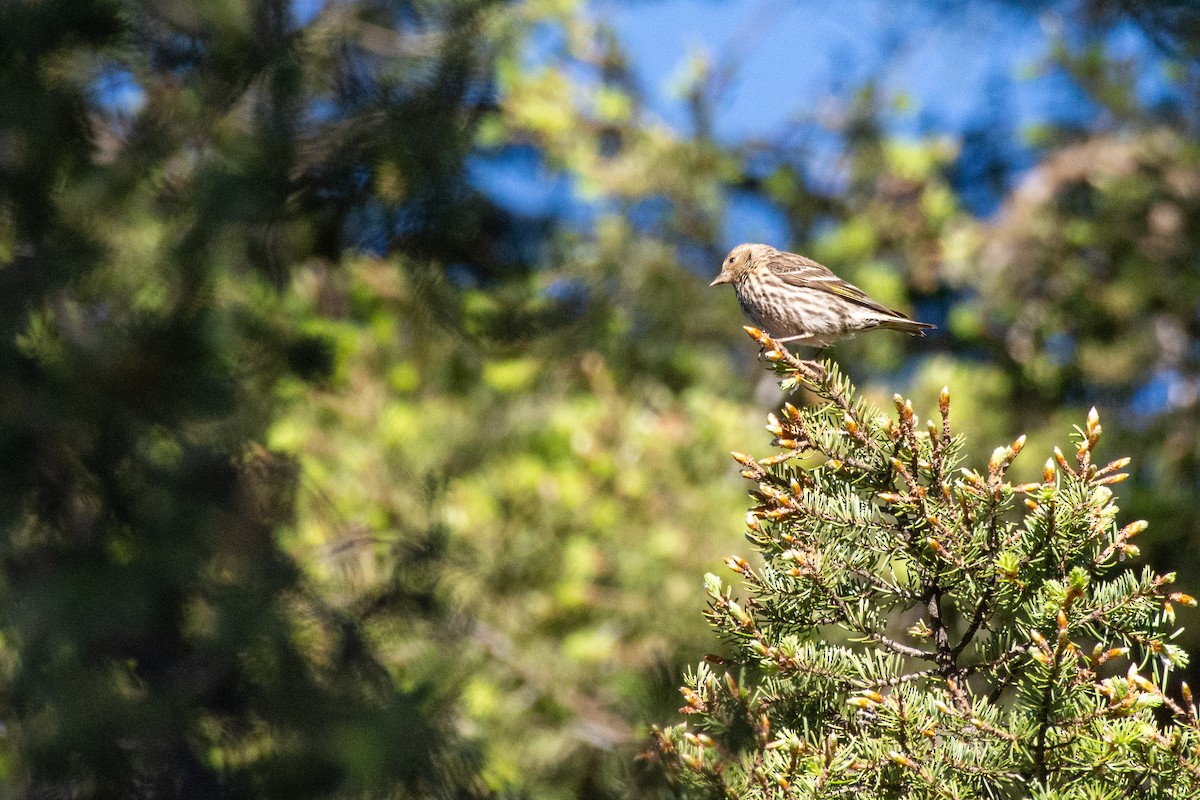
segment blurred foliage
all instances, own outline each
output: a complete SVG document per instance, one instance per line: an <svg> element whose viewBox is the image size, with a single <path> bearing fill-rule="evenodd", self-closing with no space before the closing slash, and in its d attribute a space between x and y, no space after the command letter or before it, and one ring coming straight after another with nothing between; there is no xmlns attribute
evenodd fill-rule
<svg viewBox="0 0 1200 800"><path fill-rule="evenodd" d="M292 521L297 470L262 445L282 375L320 377L333 366L326 346L280 309L278 292L294 262L319 254L326 233L319 217L301 214L304 198L327 200L348 177L339 163L332 183L321 180L321 166L302 157L298 121L303 115L305 77L286 5L77 2L7 2L0 11L0 218L4 220L0 292L0 465L3 585L5 747L2 768L14 797L326 796L341 793L455 797L484 794L475 754L448 722L441 684L392 673L359 624L320 595L276 539L276 530ZM144 94L134 114L99 96L106 80L136 80ZM444 91L435 81L459 59L453 48L408 90L409 99Z"/></svg>
<svg viewBox="0 0 1200 800"><path fill-rule="evenodd" d="M0 446L4 722L0 766L13 795L150 796L518 793L550 798L654 793L630 761L649 725L673 708L678 673L705 645L698 578L727 547L745 507L724 456L776 397L756 393L757 371L733 301L704 287L727 243L721 234L730 202L750 199L786 220L790 242L886 302L941 326L934 338L865 336L834 351L872 401L952 385L967 453L1025 430L1038 448L1094 402L1104 410L1112 445L1139 457L1122 506L1156 523L1146 551L1157 569L1195 567L1197 280L1197 41L1186 4L1017 4L1061 11L1065 21L1037 72L1065 76L1095 103L1094 126L984 131L984 140L893 136L886 121L894 100L871 82L769 141L718 142L711 127L733 72L698 55L674 87L693 115L686 134L657 121L614 34L577 0L356 0L294 4L285 0L14 0L0 5ZM1025 134L1039 163L1021 182L989 161L989 185L1006 197L994 221L975 215L962 182L997 139ZM1124 24L1138 25L1162 55L1150 64L1110 57L1104 35ZM1144 107L1137 81L1156 69L1177 89L1173 106Z"/></svg>
<svg viewBox="0 0 1200 800"><path fill-rule="evenodd" d="M584 790L620 794L616 776L600 769L599 755L618 746L628 760L638 741L631 722L672 707L671 675L678 660L705 643L693 577L718 555L711 528L736 526L741 493L726 470L722 439L728 431L750 429L744 407L699 384L674 394L657 381L631 379L621 387L604 356L593 350L570 362L533 350L488 353L462 340L448 341L408 280L397 280L397 263L358 260L333 273L322 268L298 273L295 314L312 317L339 352L339 373L316 391L296 381L284 392L294 400L270 432L271 448L294 454L305 482L297 524L289 536L292 551L301 554L314 580L345 614L365 622L390 664L457 687L469 729L490 743L486 776L496 786L522 785L542 796L569 796ZM336 317L320 319L320 303L339 307ZM486 305L486 298L471 292L466 305Z"/></svg>

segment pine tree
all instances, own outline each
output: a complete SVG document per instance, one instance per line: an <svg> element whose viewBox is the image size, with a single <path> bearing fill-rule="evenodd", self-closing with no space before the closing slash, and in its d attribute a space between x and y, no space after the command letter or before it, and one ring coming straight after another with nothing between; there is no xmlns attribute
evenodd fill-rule
<svg viewBox="0 0 1200 800"><path fill-rule="evenodd" d="M1185 798L1200 793L1200 722L1186 683L1169 692L1171 672L1187 663L1187 654L1174 644L1176 607L1196 600L1172 588L1176 575L1129 568L1144 521L1120 524L1111 485L1124 479L1128 458L1101 465L1093 460L1102 429L1094 408L1078 433L1074 459L1055 449L1039 482L1014 485L1007 475L1025 440L995 449L985 470L961 469L963 441L952 433L949 390L939 395L939 420L922 428L911 402L896 395L894 417L864 404L835 366L799 360L765 334L750 328L786 389L802 385L824 401L802 410L788 403L767 421L778 452L761 460L736 452L757 504L747 516L747 537L761 557L761 567L733 555L725 564L740 576L748 596L742 601L715 575L706 576L710 620L728 646L731 657L709 656L687 679L682 692L690 724L655 729L647 756L661 764L673 786L684 796L756 798Z"/></svg>

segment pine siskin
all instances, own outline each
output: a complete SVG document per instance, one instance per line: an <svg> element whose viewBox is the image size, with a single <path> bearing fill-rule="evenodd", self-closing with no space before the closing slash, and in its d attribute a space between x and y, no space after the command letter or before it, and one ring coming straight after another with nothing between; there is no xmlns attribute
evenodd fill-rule
<svg viewBox="0 0 1200 800"><path fill-rule="evenodd" d="M752 323L782 342L791 341L823 349L860 331L882 328L902 331L917 336L924 336L924 330L934 328L932 324L918 322L873 300L860 289L834 275L828 268L803 256L778 250L765 244L743 244L734 248L724 261L721 272L710 285L732 283L740 306Z"/></svg>

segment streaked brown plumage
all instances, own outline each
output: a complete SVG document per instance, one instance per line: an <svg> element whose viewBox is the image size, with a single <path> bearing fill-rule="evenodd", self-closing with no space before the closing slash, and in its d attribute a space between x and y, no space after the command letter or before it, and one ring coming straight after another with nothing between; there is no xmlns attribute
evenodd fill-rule
<svg viewBox="0 0 1200 800"><path fill-rule="evenodd" d="M839 278L824 266L803 256L778 250L765 244L743 244L734 248L727 257L718 276L710 285L731 283L743 312L752 323L781 341L823 348L860 331L882 328L902 331L917 336L924 336L924 330L934 328L931 324L913 321L904 314L886 307L867 296L862 290Z"/></svg>

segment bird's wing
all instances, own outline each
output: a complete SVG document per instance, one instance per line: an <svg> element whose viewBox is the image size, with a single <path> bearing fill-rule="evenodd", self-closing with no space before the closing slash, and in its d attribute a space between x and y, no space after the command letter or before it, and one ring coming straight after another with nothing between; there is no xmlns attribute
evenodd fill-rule
<svg viewBox="0 0 1200 800"><path fill-rule="evenodd" d="M838 277L828 268L813 260L801 255L783 252L772 255L768 263L769 268L778 275L781 280L792 286L828 292L861 306L891 316L908 319L907 315L884 306L870 297L862 290Z"/></svg>

